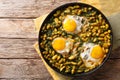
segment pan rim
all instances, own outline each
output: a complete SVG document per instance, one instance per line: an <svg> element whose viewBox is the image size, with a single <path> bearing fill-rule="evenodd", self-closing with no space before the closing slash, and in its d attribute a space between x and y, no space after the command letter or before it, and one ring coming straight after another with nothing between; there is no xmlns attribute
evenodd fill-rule
<svg viewBox="0 0 120 80"><path fill-rule="evenodd" d="M47 16L43 22L40 29L39 30L39 36L38 37L39 49L41 53L40 43L40 36L41 30L43 26L51 15L58 10L60 10L60 9L68 6L77 5L82 5L91 7L101 14L102 14L103 17L109 25L110 27L109 28L111 31L111 43L110 41L111 44L109 48L109 50L106 56L100 65L93 69L87 72L85 72L77 74L72 74L62 73L58 70L51 66L52 65L48 62L47 61L43 56L43 55L44 54L40 53L42 56L41 56L50 67L51 68L55 71L61 74L68 76L74 77L88 75L96 71L101 68L108 59L111 53L113 44L113 35L112 28L109 21L108 20L102 12L93 6L88 4L77 2L73 2L71 3L67 3L60 6L51 11Z"/></svg>

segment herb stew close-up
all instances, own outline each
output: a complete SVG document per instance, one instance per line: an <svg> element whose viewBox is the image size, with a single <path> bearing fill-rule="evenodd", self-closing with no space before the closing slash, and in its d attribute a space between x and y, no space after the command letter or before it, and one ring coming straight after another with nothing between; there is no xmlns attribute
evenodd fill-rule
<svg viewBox="0 0 120 80"><path fill-rule="evenodd" d="M56 9L51 13L53 14L48 15L48 19L44 21L42 26L41 26L39 38L39 44L41 52L41 53L43 57L49 65L57 71L64 74L73 74L71 75L77 74L86 73L92 70L102 64L105 59L111 48L110 48L112 44L112 33L111 28L109 23L105 17L100 11L95 8L91 6L86 4L78 3L74 4L74 2L72 5L68 5L61 8L60 7Z"/></svg>

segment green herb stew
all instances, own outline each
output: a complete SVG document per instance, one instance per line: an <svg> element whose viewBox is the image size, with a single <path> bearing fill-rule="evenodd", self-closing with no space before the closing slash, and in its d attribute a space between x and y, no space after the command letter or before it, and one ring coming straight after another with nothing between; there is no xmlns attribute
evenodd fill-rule
<svg viewBox="0 0 120 80"><path fill-rule="evenodd" d="M111 31L109 27L110 27L104 18L101 13L98 12L91 7L82 6L76 5L72 6L69 6L61 10L57 10L53 15L41 29L40 40L41 40L40 45L42 52L44 58L49 61L50 64L61 72L66 73L74 74L77 73L87 72L93 69L101 64L109 50L109 48L111 44Z"/></svg>

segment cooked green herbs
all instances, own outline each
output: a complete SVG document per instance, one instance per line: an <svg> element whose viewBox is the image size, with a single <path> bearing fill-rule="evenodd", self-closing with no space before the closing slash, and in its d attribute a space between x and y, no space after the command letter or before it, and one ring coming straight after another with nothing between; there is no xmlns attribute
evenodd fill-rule
<svg viewBox="0 0 120 80"><path fill-rule="evenodd" d="M76 5L74 6L67 6L69 7L62 9L64 10L59 10L54 13L52 17L42 28L41 35L40 37L41 41L40 45L42 50L42 53L45 59L47 59L52 66L58 69L59 69L60 72L75 74L76 73L87 72L91 69L85 67L84 63L83 62L79 56L80 54L83 50L82 44L85 42L92 42L100 45L104 49L105 53L108 53L109 47L112 44L110 43L111 37L111 31L108 24L101 14L95 10L91 7L87 7ZM67 32L63 30L62 24L64 19L65 19L66 15L74 15L86 17L89 23L89 26L84 26L81 31L81 32L77 34L73 34L67 33ZM76 51L71 53L66 57L63 56L55 51L52 47L52 40L56 38L57 37L61 37L74 39L74 47L76 44Z"/></svg>

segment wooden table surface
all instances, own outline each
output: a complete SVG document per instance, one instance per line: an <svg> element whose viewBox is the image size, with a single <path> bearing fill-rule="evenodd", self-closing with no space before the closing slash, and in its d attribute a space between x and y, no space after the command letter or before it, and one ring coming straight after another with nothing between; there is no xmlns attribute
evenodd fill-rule
<svg viewBox="0 0 120 80"><path fill-rule="evenodd" d="M51 0L0 0L0 80L53 80L51 76L46 69L42 61L39 57L34 48L33 49L33 45L37 40L38 35L36 33L34 29L34 24L33 19L42 15L49 12L58 6L65 3L69 2L78 1L76 0L55 0L57 1ZM104 66L94 73L88 76L83 77L79 78L84 80L120 80L120 48L119 48L115 50L114 50L111 55L109 59L105 64ZM78 80L80 79L78 78L74 80Z"/></svg>

